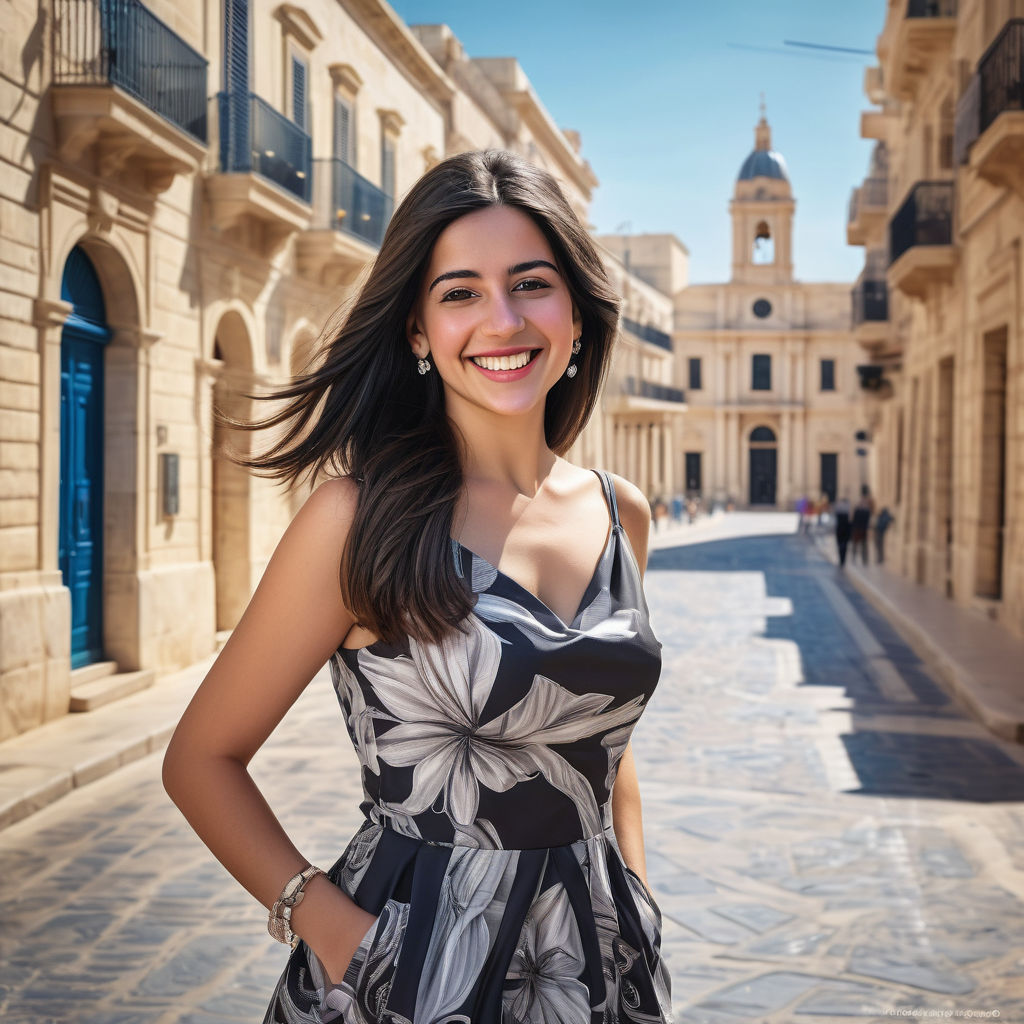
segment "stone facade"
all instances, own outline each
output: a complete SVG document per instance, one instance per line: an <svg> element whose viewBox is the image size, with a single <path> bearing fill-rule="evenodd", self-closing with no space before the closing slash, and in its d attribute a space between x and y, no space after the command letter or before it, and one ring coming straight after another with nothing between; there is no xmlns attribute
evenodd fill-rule
<svg viewBox="0 0 1024 1024"><path fill-rule="evenodd" d="M784 159L771 148L770 129L763 115L755 131L755 147L742 166L730 206L732 225L732 277L728 283L689 285L677 278L684 261L665 252L659 259L645 236L629 239L638 256L637 272L668 290L674 299L674 380L685 392L687 415L676 423L671 482L711 503L790 508L801 495L855 496L862 480L856 448L857 347L850 328L848 283L801 283L792 276L792 228L795 205Z"/></svg>
<svg viewBox="0 0 1024 1024"><path fill-rule="evenodd" d="M948 1L938 4L890 3L877 47L879 64L866 72L865 93L874 106L861 116L861 135L877 142L867 180L853 192L848 239L866 248L865 270L854 294L854 314L865 365L863 416L871 434L871 482L880 505L888 506L896 518L887 540L887 562L893 570L994 618L1016 634L1024 633L1024 264L1024 113L1020 99L1024 81L1024 3L1001 0Z"/></svg>
<svg viewBox="0 0 1024 1024"><path fill-rule="evenodd" d="M8 119L0 128L5 164L0 201L0 740L67 713L86 676L166 673L203 658L237 621L304 492L287 494L220 457L222 446L250 444L251 435L224 437L212 418L213 401L237 417L264 416L270 407L245 397L298 371L331 314L349 297L374 253L394 202L444 154L495 144L517 150L557 173L584 219L596 178L581 154L579 136L556 129L514 60L470 61L444 26L406 27L384 0L312 0L301 7L269 0L101 5L98 0L15 1L9 5L1 58ZM581 459L600 464L600 425L579 444ZM104 45L114 36L141 41L139 50Z"/></svg>

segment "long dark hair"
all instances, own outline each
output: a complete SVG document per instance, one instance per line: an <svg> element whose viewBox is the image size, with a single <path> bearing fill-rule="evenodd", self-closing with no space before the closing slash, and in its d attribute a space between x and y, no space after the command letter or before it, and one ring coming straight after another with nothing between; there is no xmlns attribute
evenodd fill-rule
<svg viewBox="0 0 1024 1024"><path fill-rule="evenodd" d="M505 150L464 152L438 163L415 183L390 220L377 256L350 310L318 347L301 373L269 395L246 395L252 399L288 400L283 408L260 422L240 422L215 409L221 421L241 430L258 430L288 422L279 440L263 455L228 454L235 463L290 484L310 470L315 477L327 466L360 482L356 512L342 557L340 575L343 600L359 622L389 644L398 645L406 633L421 641L438 641L461 623L473 608L473 595L455 571L450 538L455 505L462 486L462 444L444 409L443 384L437 372L420 375L406 335L406 321L419 292L435 241L446 226L467 213L503 203L529 215L546 237L582 319L582 346L574 379L563 377L546 394L544 426L547 445L559 456L569 449L590 418L605 380L620 307L595 246L552 175Z"/></svg>

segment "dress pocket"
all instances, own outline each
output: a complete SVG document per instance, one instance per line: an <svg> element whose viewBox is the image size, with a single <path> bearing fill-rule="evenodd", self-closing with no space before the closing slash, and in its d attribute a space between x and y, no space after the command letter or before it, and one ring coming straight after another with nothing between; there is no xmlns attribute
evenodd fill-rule
<svg viewBox="0 0 1024 1024"><path fill-rule="evenodd" d="M623 860L623 866L628 876L633 879L647 903L655 913L660 924L662 919L661 910L651 891L637 873L631 869Z"/></svg>
<svg viewBox="0 0 1024 1024"><path fill-rule="evenodd" d="M333 988L348 987L353 989L361 967L365 960L376 930L381 920L381 913L373 918L353 953L340 981L331 983L325 966L312 948L306 944L307 956L314 984L324 994Z"/></svg>

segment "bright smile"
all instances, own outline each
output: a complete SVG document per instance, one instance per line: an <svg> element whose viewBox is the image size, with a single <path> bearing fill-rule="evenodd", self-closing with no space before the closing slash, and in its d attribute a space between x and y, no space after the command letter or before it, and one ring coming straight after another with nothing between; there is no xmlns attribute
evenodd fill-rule
<svg viewBox="0 0 1024 1024"><path fill-rule="evenodd" d="M507 382L520 379L529 373L540 349L537 349L511 356L495 357L472 357L469 361L484 375L493 380Z"/></svg>

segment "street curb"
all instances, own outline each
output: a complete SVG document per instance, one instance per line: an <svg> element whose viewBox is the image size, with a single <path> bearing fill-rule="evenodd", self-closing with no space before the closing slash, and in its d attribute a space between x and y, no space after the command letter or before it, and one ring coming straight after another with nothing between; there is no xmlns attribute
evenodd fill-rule
<svg viewBox="0 0 1024 1024"><path fill-rule="evenodd" d="M0 831L21 821L78 788L102 778L124 766L166 748L182 714L216 657L212 654L185 669L159 677L153 686L89 712L70 713L0 743Z"/></svg>
<svg viewBox="0 0 1024 1024"><path fill-rule="evenodd" d="M1011 742L1024 744L1024 707L1019 715L989 703L986 691L991 688L999 693L998 685L987 684L966 668L908 613L875 587L848 559L844 570L845 577L870 604L883 615L920 658L936 671L953 694L980 724L1000 738ZM815 535L815 543L832 564L838 565L838 558L822 535Z"/></svg>

